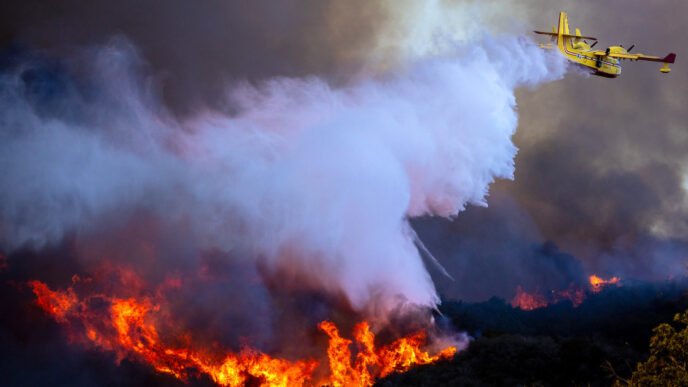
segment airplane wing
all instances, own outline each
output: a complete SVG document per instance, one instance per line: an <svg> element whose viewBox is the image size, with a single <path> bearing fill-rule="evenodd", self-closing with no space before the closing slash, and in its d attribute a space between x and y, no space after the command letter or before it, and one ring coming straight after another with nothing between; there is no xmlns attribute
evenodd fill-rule
<svg viewBox="0 0 688 387"><path fill-rule="evenodd" d="M675 63L676 53L671 53L664 57L652 56L641 54L619 53L609 53L608 55L606 51L595 51L591 53L597 56L604 56L622 59L631 60L640 60L657 62L670 63Z"/></svg>
<svg viewBox="0 0 688 387"><path fill-rule="evenodd" d="M598 40L597 38L589 36L582 36L567 34L561 34L561 35L557 33L540 31L533 31L534 33L543 35L547 35L555 37L561 36L565 38L574 38L590 40Z"/></svg>

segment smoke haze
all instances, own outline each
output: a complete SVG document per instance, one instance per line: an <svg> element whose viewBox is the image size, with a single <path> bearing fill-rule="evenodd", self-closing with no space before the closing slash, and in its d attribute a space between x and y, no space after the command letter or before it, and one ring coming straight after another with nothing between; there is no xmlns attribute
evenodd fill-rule
<svg viewBox="0 0 688 387"><path fill-rule="evenodd" d="M59 243L66 234L75 234L79 240L102 239L109 227L145 213L188 240L187 251L218 249L262 264L268 276L282 277L286 286L308 287L343 296L355 311L392 309L401 301L431 307L439 301L417 250L406 217L431 215L454 216L469 203L483 205L489 184L496 178L511 178L516 149L510 141L517 124L513 87L554 79L563 73L563 63L523 40L486 40L479 46L459 50L454 54L410 63L405 69L336 89L317 78L273 78L255 87L245 83L227 91L235 114L205 113L180 122L156 101L139 72L142 61L126 40L117 39L80 55L78 66L88 85L83 91L68 76L71 67L52 76L20 59L3 77L3 91L2 200L3 245L11 248ZM49 83L54 96L41 95L42 83ZM42 101L58 98L56 107Z"/></svg>

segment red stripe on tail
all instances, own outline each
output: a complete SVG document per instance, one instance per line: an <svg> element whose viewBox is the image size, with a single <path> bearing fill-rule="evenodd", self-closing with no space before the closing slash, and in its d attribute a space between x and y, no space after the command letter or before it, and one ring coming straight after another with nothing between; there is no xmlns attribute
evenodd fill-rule
<svg viewBox="0 0 688 387"><path fill-rule="evenodd" d="M675 53L671 53L667 55L662 61L666 63L674 63L676 58L676 54Z"/></svg>

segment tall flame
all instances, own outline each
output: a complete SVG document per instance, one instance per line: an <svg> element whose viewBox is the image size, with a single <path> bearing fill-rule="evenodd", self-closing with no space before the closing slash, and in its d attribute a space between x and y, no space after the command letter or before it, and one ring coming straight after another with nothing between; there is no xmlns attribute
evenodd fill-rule
<svg viewBox="0 0 688 387"><path fill-rule="evenodd" d="M207 375L217 384L223 386L241 386L254 379L263 386L299 386L316 384L314 373L321 363L315 359L293 360L277 358L253 349L246 348L237 353L228 352L221 356L193 347L190 334L184 334L180 340L185 345L169 345L162 339L155 322L159 320L162 314L159 293L154 297L135 297L121 298L99 294L89 294L80 299L71 286L63 291L52 290L43 282L31 280L30 285L37 298L37 304L60 323L66 325L73 341L84 343L100 349L115 352L120 361L126 357L146 363L159 372L169 374L185 382L192 375L199 372ZM394 372L403 372L416 365L432 363L440 359L453 357L457 348L450 346L433 356L421 348L426 344L426 333L421 331L408 337L401 338L387 345L376 349L375 336L367 322L358 323L353 330L356 352L354 358L351 349L353 341L341 336L334 323L324 320L318 326L329 338L327 357L329 361L329 374L322 382L335 386L370 386L379 378Z"/></svg>
<svg viewBox="0 0 688 387"><path fill-rule="evenodd" d="M367 322L360 322L354 329L354 337L360 348L353 365L350 349L351 341L340 336L337 328L332 322L324 321L318 325L330 338L328 350L328 357L331 371L330 384L335 387L342 386L368 386L372 385L376 377L384 377L394 372L404 372L416 365L430 364L444 358L451 358L456 352L456 347L448 347L435 355L431 355L427 352L421 349L426 340L425 333L421 331L408 337L398 339L389 345L376 349L374 343L374 336Z"/></svg>

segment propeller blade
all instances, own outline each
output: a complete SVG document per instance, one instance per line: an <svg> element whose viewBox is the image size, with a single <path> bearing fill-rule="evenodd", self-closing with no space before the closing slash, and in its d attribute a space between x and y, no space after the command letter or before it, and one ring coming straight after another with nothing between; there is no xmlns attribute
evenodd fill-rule
<svg viewBox="0 0 688 387"><path fill-rule="evenodd" d="M635 46L634 44L630 46L627 50L627 52L630 52Z"/></svg>

